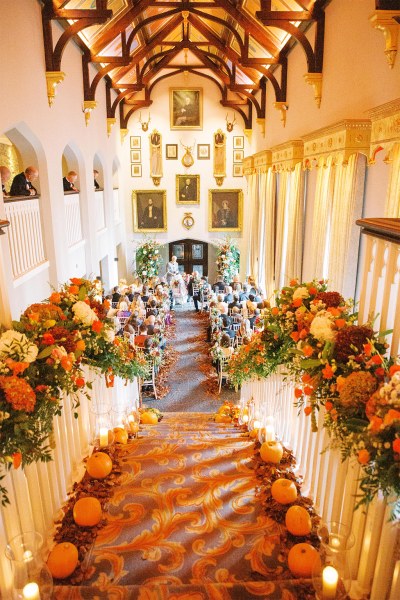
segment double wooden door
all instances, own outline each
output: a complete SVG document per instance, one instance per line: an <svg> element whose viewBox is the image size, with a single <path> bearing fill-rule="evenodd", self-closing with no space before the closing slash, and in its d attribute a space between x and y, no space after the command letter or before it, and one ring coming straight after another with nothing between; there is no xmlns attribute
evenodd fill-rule
<svg viewBox="0 0 400 600"><path fill-rule="evenodd" d="M198 271L200 276L204 275L208 276L208 244L194 239L182 239L169 244L169 260L174 254L177 258L180 272L184 272L190 274L194 271Z"/></svg>

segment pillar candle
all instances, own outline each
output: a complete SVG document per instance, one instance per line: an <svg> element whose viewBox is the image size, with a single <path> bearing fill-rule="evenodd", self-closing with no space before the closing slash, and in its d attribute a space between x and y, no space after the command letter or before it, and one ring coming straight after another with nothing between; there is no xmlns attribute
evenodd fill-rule
<svg viewBox="0 0 400 600"><path fill-rule="evenodd" d="M24 600L40 600L40 595L39 586L34 582L29 582L31 583L26 584L23 589L22 591L23 597Z"/></svg>
<svg viewBox="0 0 400 600"><path fill-rule="evenodd" d="M323 569L322 576L322 592L323 600L331 600L336 598L336 594L339 575L337 570L331 566L327 566Z"/></svg>
<svg viewBox="0 0 400 600"><path fill-rule="evenodd" d="M272 425L267 425L265 428L265 441L270 442L275 440L275 433L274 429Z"/></svg>
<svg viewBox="0 0 400 600"><path fill-rule="evenodd" d="M108 444L108 428L100 428L100 447L106 447Z"/></svg>

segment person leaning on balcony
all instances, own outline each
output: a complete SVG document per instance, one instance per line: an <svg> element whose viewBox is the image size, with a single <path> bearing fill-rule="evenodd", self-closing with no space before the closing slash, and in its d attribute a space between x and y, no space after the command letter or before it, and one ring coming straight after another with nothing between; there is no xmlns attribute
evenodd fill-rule
<svg viewBox="0 0 400 600"><path fill-rule="evenodd" d="M11 177L11 173L7 166L0 166L0 177L3 196L4 197L10 196L9 195L5 189L5 185L10 178Z"/></svg>
<svg viewBox="0 0 400 600"><path fill-rule="evenodd" d="M37 195L37 191L31 182L38 178L39 173L36 167L30 166L25 169L25 171L15 176L12 183L10 191L10 196L30 196Z"/></svg>
<svg viewBox="0 0 400 600"><path fill-rule="evenodd" d="M75 185L76 182L78 177L77 173L74 171L69 171L67 175L63 179L63 188L65 192L68 191L79 192Z"/></svg>
<svg viewBox="0 0 400 600"><path fill-rule="evenodd" d="M100 185L97 180L97 179L99 175L99 171L95 169L93 170L94 180L94 188L95 190L99 190L100 189Z"/></svg>

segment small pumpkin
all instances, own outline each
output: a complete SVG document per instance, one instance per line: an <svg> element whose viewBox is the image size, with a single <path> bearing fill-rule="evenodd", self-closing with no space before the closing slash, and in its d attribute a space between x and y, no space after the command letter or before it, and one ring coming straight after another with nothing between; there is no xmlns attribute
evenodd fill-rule
<svg viewBox="0 0 400 600"><path fill-rule="evenodd" d="M312 527L312 523L311 518L307 510L303 507L295 505L288 508L285 517L285 522L287 530L293 535L298 536L302 536L309 535L311 531Z"/></svg>
<svg viewBox="0 0 400 600"><path fill-rule="evenodd" d="M218 423L231 423L231 417L228 415L222 414L220 413L215 416L215 422Z"/></svg>
<svg viewBox="0 0 400 600"><path fill-rule="evenodd" d="M87 461L86 467L88 474L92 477L96 479L102 479L106 477L111 473L112 469L112 461L107 453L101 452L94 452Z"/></svg>
<svg viewBox="0 0 400 600"><path fill-rule="evenodd" d="M144 424L148 424L153 425L158 423L158 419L157 414L151 411L148 411L141 413L141 423Z"/></svg>
<svg viewBox="0 0 400 600"><path fill-rule="evenodd" d="M294 482L288 479L283 478L279 478L272 484L271 489L271 494L274 500L281 504L289 504L295 501L297 497L297 489Z"/></svg>
<svg viewBox="0 0 400 600"><path fill-rule="evenodd" d="M57 579L62 579L70 576L74 571L78 563L78 550L75 545L69 542L62 542L57 544L50 553L47 561L47 565L53 577Z"/></svg>
<svg viewBox="0 0 400 600"><path fill-rule="evenodd" d="M283 448L280 442L276 441L266 441L261 445L260 450L260 455L263 461L271 463L276 464L280 463L283 455Z"/></svg>
<svg viewBox="0 0 400 600"><path fill-rule="evenodd" d="M73 517L76 524L80 526L88 527L92 527L96 525L101 521L102 517L102 510L101 505L98 499L94 497L85 497L80 499L74 504L73 511Z"/></svg>
<svg viewBox="0 0 400 600"><path fill-rule="evenodd" d="M321 567L321 559L317 550L311 544L305 543L300 543L293 546L288 553L288 566L292 574L296 577L310 578L314 570Z"/></svg>
<svg viewBox="0 0 400 600"><path fill-rule="evenodd" d="M115 427L113 431L114 431L114 439L115 443L126 444L127 444L128 440L128 434L126 430L124 428L120 427Z"/></svg>

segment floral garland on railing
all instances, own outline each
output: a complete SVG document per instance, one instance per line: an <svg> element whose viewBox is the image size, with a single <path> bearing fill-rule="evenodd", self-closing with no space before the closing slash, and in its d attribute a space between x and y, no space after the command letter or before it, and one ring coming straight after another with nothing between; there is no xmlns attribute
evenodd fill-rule
<svg viewBox="0 0 400 600"><path fill-rule="evenodd" d="M311 419L312 431L317 429L316 411L325 408L324 426L331 436L331 446L340 449L343 459L354 456L363 467L360 504L370 502L380 489L386 497L400 494L400 375L393 375L400 367L385 355L388 347L384 340L385 333L376 334L371 324L355 324L358 315L352 312L353 302L344 300L339 293L326 290L325 282L299 283L293 280L290 286L282 289L276 298L276 306L265 311L263 331L255 334L249 344L243 347L232 357L229 369L231 382L238 385L249 379L264 378L275 372L279 365L283 365L287 374L295 383L295 402ZM393 515L400 518L400 501L395 500Z"/></svg>
<svg viewBox="0 0 400 600"><path fill-rule="evenodd" d="M13 328L0 335L0 465L6 468L24 466L37 461L48 461L52 459L52 447L53 417L61 414L63 394L67 394L71 397L74 409L79 406L80 394L88 396L92 384L84 379L81 364L86 363L106 374L110 386L115 375L130 381L144 372L145 364L127 340L115 338L112 322L107 317L109 304L98 302L96 282L74 278L57 292L53 292L47 301L30 305L19 320L12 323ZM8 503L7 490L0 484L0 499L3 505Z"/></svg>
<svg viewBox="0 0 400 600"><path fill-rule="evenodd" d="M158 242L152 239L146 239L137 246L136 251L136 263L135 274L142 279L144 283L158 276L162 260L160 250L162 245Z"/></svg>
<svg viewBox="0 0 400 600"><path fill-rule="evenodd" d="M233 281L233 277L239 273L240 261L240 252L235 243L231 238L228 237L217 245L217 274L228 284Z"/></svg>

